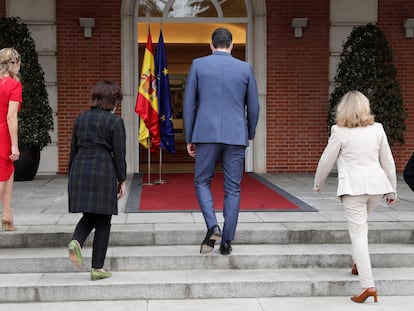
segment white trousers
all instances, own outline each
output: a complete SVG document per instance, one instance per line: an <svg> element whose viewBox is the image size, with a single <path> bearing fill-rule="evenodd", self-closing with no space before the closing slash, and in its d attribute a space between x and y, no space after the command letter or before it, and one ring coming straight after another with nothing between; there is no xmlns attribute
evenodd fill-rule
<svg viewBox="0 0 414 311"><path fill-rule="evenodd" d="M368 245L368 225L367 221L368 215L380 202L383 196L382 194L380 195L359 195L355 196L347 195L342 196L342 200L345 209L345 213L348 223L348 228L352 245L352 257L358 269L359 277L361 288L375 287L375 286L372 274L371 264Z"/></svg>

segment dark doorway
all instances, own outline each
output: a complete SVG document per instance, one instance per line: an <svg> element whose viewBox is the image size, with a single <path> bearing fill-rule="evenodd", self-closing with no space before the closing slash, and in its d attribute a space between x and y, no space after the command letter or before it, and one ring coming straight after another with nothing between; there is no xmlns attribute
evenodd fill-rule
<svg viewBox="0 0 414 311"><path fill-rule="evenodd" d="M175 146L176 154L172 155L166 151L162 149L162 172L192 172L194 165L194 159L187 154L182 117L182 107L185 89L185 83L187 74L193 59L199 57L209 55L211 51L208 44L165 44L168 66L173 117ZM141 172L148 172L148 149L139 144L139 164ZM152 173L159 173L160 154L150 154L150 168ZM232 55L237 58L245 60L245 44L236 45L236 43L233 48ZM140 43L138 48L139 54L139 60L142 60L145 49L145 43ZM153 50L156 51L156 42L153 46Z"/></svg>

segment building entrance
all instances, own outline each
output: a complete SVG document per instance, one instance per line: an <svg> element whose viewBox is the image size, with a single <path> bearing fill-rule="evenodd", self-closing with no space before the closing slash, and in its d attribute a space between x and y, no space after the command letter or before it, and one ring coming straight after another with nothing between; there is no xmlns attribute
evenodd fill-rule
<svg viewBox="0 0 414 311"><path fill-rule="evenodd" d="M244 60L246 54L245 45L246 29L240 25L224 24L210 23L212 24L162 23L162 29L166 53L170 86L170 90L173 118L174 135L176 154L172 155L168 151L162 150L162 154L148 154L148 149L139 144L139 161L140 171L147 172L149 164L152 172L157 173L161 162L163 172L193 172L194 159L187 155L182 115L183 100L185 91L186 76L194 58L205 56L211 53L209 44L211 40L211 33L218 27L224 27L228 28L232 31L234 38L234 44L232 55L237 58ZM157 23L146 24L148 23L138 24L138 59L142 61L144 55L148 31L148 27L151 32L154 54L157 47L160 25ZM177 37L177 33L181 33L181 36Z"/></svg>

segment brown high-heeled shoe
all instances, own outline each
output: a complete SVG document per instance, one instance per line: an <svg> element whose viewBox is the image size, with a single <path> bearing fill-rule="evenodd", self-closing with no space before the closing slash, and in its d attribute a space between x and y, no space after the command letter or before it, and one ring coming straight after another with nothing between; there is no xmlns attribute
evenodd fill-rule
<svg viewBox="0 0 414 311"><path fill-rule="evenodd" d="M2 216L1 219L2 227L2 231L16 231L16 228L13 223L8 217L4 216Z"/></svg>
<svg viewBox="0 0 414 311"><path fill-rule="evenodd" d="M364 303L367 298L371 296L375 297L374 298L374 302L376 303L378 302L377 293L376 289L374 288L373 290L369 288L366 288L359 296L355 296L351 297L351 300L358 303Z"/></svg>
<svg viewBox="0 0 414 311"><path fill-rule="evenodd" d="M352 270L352 272L351 270L352 275L358 275L358 271L357 267L355 263L353 263Z"/></svg>

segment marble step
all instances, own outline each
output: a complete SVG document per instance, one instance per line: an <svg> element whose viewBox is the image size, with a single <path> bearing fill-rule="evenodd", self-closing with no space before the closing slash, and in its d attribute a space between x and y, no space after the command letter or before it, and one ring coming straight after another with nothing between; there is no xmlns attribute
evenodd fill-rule
<svg viewBox="0 0 414 311"><path fill-rule="evenodd" d="M358 277L351 275L349 269L315 268L307 269L257 269L251 270L229 269L209 269L154 271L114 271L112 278L96 281L91 281L88 272L53 273L28 273L0 274L0 302L22 302L26 303L56 301L62 302L69 301L90 301L144 299L207 299L230 298L286 297L350 296L360 291ZM375 277L377 290L380 296L414 295L414 268L377 268L372 270Z"/></svg>
<svg viewBox="0 0 414 311"><path fill-rule="evenodd" d="M219 253L218 247L211 253L204 255L199 254L199 245L149 246L119 246L109 247L105 264L106 269L112 271L143 271L156 270L160 271L175 270L230 269L244 270L265 269L318 268L350 268L352 263L351 246L347 244L314 244L268 245L264 244L258 245L243 245L234 244L232 256L224 256ZM6 249L0 250L0 273L6 274L21 273L50 273L75 272L79 271L69 261L67 248L56 248ZM414 268L414 244L371 244L370 251L373 268L390 268L405 267ZM91 248L86 246L83 250L84 265L80 271L87 272L91 266Z"/></svg>
<svg viewBox="0 0 414 311"><path fill-rule="evenodd" d="M346 243L350 243L347 224L340 222L327 222L313 223L290 222L286 223L239 223L235 242L242 244L269 244ZM206 233L204 224L194 223L146 223L144 224L113 224L111 230L110 245L117 246L162 245L195 245L201 243ZM19 230L14 232L0 233L0 248L30 248L53 247L65 247L72 237L74 225L46 225L44 226L19 226ZM369 224L369 243L414 243L414 222L374 222ZM91 245L92 233L86 245Z"/></svg>
<svg viewBox="0 0 414 311"><path fill-rule="evenodd" d="M369 299L362 305L353 305L348 296L295 297L234 298L200 299L148 299L88 301L65 301L63 306L63 302L43 302L21 303L17 302L5 303L0 303L0 310L31 311L75 311L82 310L105 311L177 311L190 310L205 311L209 310L220 311L238 310L255 311L273 311L277 310L298 311L308 310L311 311L330 310L343 311L355 310L366 311L372 310L379 311L405 311L412 310L412 303L414 296L384 296L380 293L378 298L379 302L374 305L373 300Z"/></svg>

